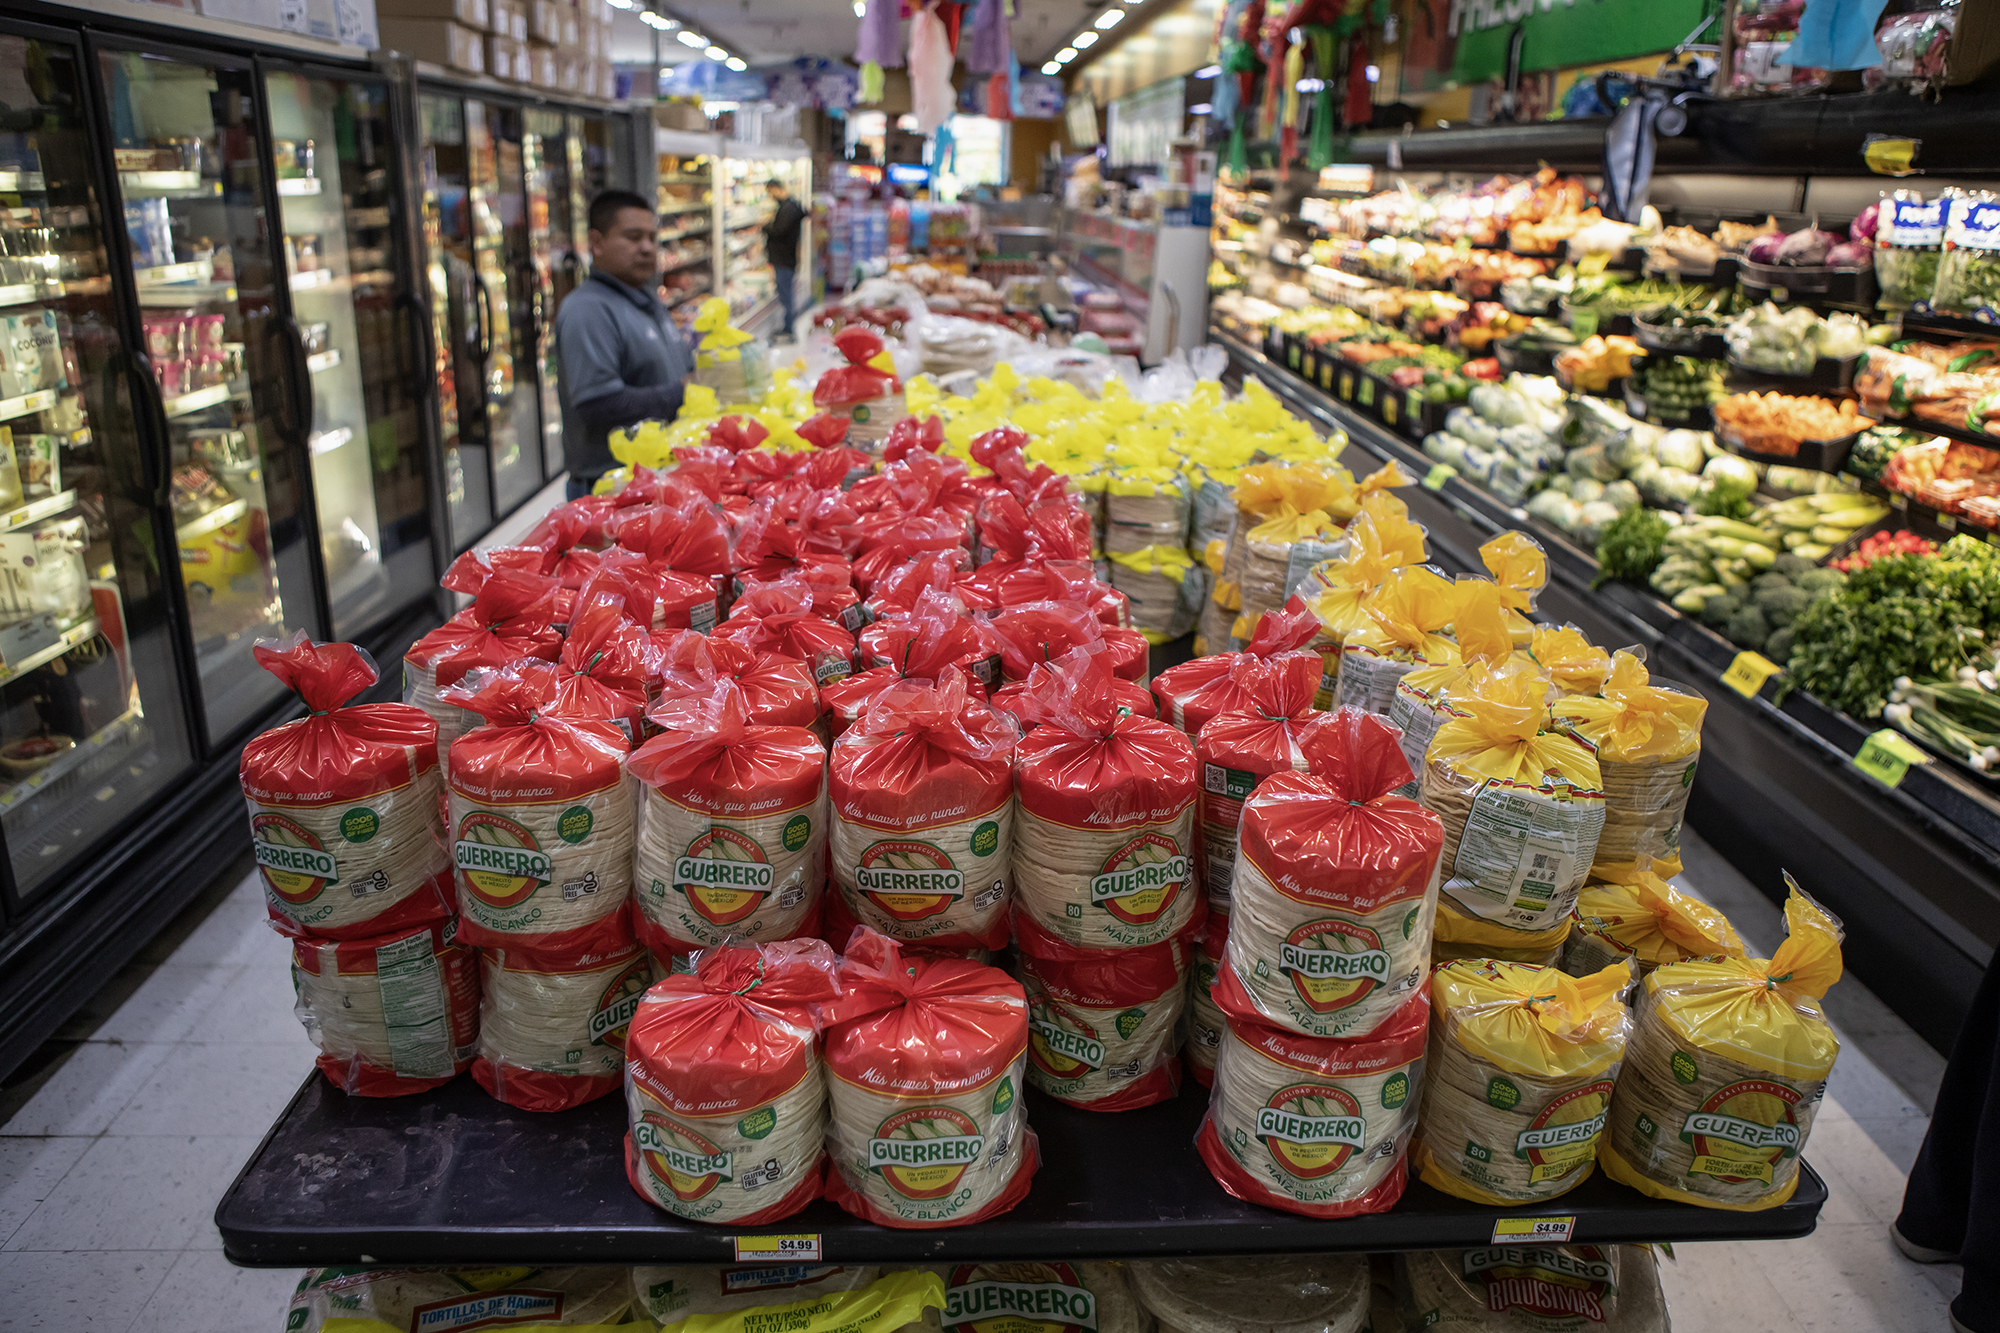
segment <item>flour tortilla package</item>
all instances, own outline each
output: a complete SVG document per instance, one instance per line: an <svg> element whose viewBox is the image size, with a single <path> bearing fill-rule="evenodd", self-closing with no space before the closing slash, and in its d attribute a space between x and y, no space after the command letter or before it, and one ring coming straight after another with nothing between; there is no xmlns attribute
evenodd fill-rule
<svg viewBox="0 0 2000 1333"><path fill-rule="evenodd" d="M1188 944L1176 939L1142 949L1090 950L1064 948L1029 925L1022 927L1016 953L1016 973L1028 997L1030 1029L1028 1079L1031 1084L1059 1100L1088 1110L1115 1111L1132 1109L1172 1098L1179 1090L1180 1019L1187 999Z"/></svg>
<svg viewBox="0 0 2000 1333"><path fill-rule="evenodd" d="M1442 834L1436 816L1392 792L1409 778L1392 727L1351 707L1313 718L1297 738L1309 770L1265 777L1244 807L1228 931L1228 970L1217 981L1217 1001L1229 1009L1234 994L1264 1022L1320 1038L1359 1038L1396 1019L1427 974Z"/></svg>
<svg viewBox="0 0 2000 1333"><path fill-rule="evenodd" d="M723 679L708 697L663 701L651 716L662 730L630 758L629 770L644 785L633 875L640 939L661 958L737 938L770 942L815 933L824 886L828 819L825 748L810 730L752 725L742 689Z"/></svg>
<svg viewBox="0 0 2000 1333"><path fill-rule="evenodd" d="M603 954L555 955L516 946L480 950L482 970L480 1034L472 1075L488 1093L503 1103L534 1111L560 1111L617 1091L621 1084L628 1026L641 996L654 979L654 961L635 939Z"/></svg>
<svg viewBox="0 0 2000 1333"><path fill-rule="evenodd" d="M1400 677L1386 717L1402 733L1401 748L1414 773L1421 771L1428 745L1444 722L1462 715L1452 701L1471 691L1474 674L1506 664L1513 647L1505 624L1499 586L1483 579L1460 579L1452 632L1459 651L1456 658L1421 666ZM1413 797L1418 793L1414 782L1403 794Z"/></svg>
<svg viewBox="0 0 2000 1333"><path fill-rule="evenodd" d="M1226 1016L1214 999L1213 988L1221 968L1226 967L1226 937L1217 932L1218 919L1211 916L1209 928L1204 931L1190 968L1185 1051L1186 1064L1193 1077L1205 1087L1212 1086L1217 1052L1226 1029Z"/></svg>
<svg viewBox="0 0 2000 1333"><path fill-rule="evenodd" d="M303 700L310 714L256 736L244 746L238 771L250 818L255 855L272 924L284 934L344 939L385 934L451 915L455 900L438 814L441 791L434 719L406 704L342 705L378 679L374 666L362 650L345 643L313 644L301 631L285 642L259 641L253 655Z"/></svg>
<svg viewBox="0 0 2000 1333"><path fill-rule="evenodd" d="M1701 696L1651 681L1643 664L1631 652L1617 652L1600 698L1569 696L1558 700L1552 710L1556 722L1590 744L1595 751L1605 794L1605 817L1593 861L1593 872L1601 876L1637 868L1643 857L1659 875L1670 877L1681 872L1680 834L1700 752L1701 726L1708 702Z"/></svg>
<svg viewBox="0 0 2000 1333"><path fill-rule="evenodd" d="M475 668L497 669L528 656L551 662L560 654L561 635L551 627L556 615L557 582L551 577L514 569L498 569L483 580L471 605L417 641L404 655L404 702L422 709L438 723L439 766L445 766L450 743L478 722L457 706L440 698L440 690L456 684Z"/></svg>
<svg viewBox="0 0 2000 1333"><path fill-rule="evenodd" d="M1234 704L1203 724L1196 748L1199 776L1197 865L1211 914L1227 915L1231 909L1231 889L1237 857L1243 804L1264 778L1275 772L1307 770L1307 761L1297 736L1317 715L1311 706L1320 678L1320 663L1309 653L1284 653L1267 660L1245 657L1232 668L1232 685L1241 693ZM1283 613L1273 613L1263 621L1268 626Z"/></svg>
<svg viewBox="0 0 2000 1333"><path fill-rule="evenodd" d="M788 1217L821 1195L827 1087L816 1043L817 1006L831 1002L838 992L834 956L821 940L793 940L766 944L730 943L696 954L692 971L672 973L647 991L632 1020L627 1045L628 1130L625 1149L627 1176L638 1194L681 1219L719 1224L759 1225Z"/></svg>
<svg viewBox="0 0 2000 1333"><path fill-rule="evenodd" d="M1574 979L1555 970L1487 960L1447 963L1432 973L1432 1021L1419 1140L1414 1151L1421 1177L1437 1190L1476 1202L1504 1206L1547 1201L1571 1190L1589 1177L1626 1044L1629 1015L1618 997L1632 979L1628 966L1618 962L1587 978Z"/></svg>
<svg viewBox="0 0 2000 1333"><path fill-rule="evenodd" d="M719 679L730 679L742 689L752 723L760 725L811 727L820 719L821 707L817 685L805 663L777 653L691 631L679 631L654 639L661 652L661 699L687 695L706 697Z"/></svg>
<svg viewBox="0 0 2000 1333"><path fill-rule="evenodd" d="M1400 1198L1407 1179L1406 1154L1418 1126L1429 996L1421 989L1369 1036L1355 1040L1321 1040L1262 1024L1225 972L1215 988L1229 1023L1218 1052L1209 1109L1197 1138L1197 1149L1224 1191L1246 1201L1314 1217L1340 1217L1387 1210Z"/></svg>
<svg viewBox="0 0 2000 1333"><path fill-rule="evenodd" d="M1638 868L1586 884L1572 910L1573 929L1562 958L1563 971L1580 977L1617 961L1631 960L1642 977L1663 964L1699 958L1744 957L1744 945L1726 917L1704 903L1680 892L1649 869Z"/></svg>
<svg viewBox="0 0 2000 1333"><path fill-rule="evenodd" d="M720 591L733 566L733 544L727 519L721 508L701 494L685 493L660 504L637 506L621 511L614 533L618 546L642 554L655 569L672 570L709 580Z"/></svg>
<svg viewBox="0 0 2000 1333"><path fill-rule="evenodd" d="M474 950L454 942L456 921L447 919L378 938L332 941L301 938L293 940L293 977L297 995L296 1012L321 1053L316 1062L328 1080L352 1096L395 1096L437 1087L468 1067L473 1057L479 1012L479 973Z"/></svg>
<svg viewBox="0 0 2000 1333"><path fill-rule="evenodd" d="M1160 1333L1359 1333L1366 1327L1369 1309L1369 1265L1365 1255L1318 1255L1294 1257L1256 1257L1138 1262L1129 1265L1134 1285L1142 1302L1158 1321Z"/></svg>
<svg viewBox="0 0 2000 1333"><path fill-rule="evenodd" d="M1403 1317L1407 1327L1460 1333L1669 1333L1670 1323L1653 1250L1645 1246L1504 1246L1464 1251L1407 1252L1396 1256Z"/></svg>
<svg viewBox="0 0 2000 1333"><path fill-rule="evenodd" d="M1238 668L1297 654L1308 656L1318 665L1317 655L1302 653L1317 632L1317 620L1296 596L1283 608L1265 616L1243 653L1220 653L1183 662L1162 671L1152 682L1152 691L1161 702L1161 715L1195 739L1208 719L1220 713L1245 706L1249 684L1258 678L1257 672Z"/></svg>
<svg viewBox="0 0 2000 1333"><path fill-rule="evenodd" d="M1129 1265L1117 1262L1082 1262L1017 1260L954 1265L940 1271L946 1283L945 1305L936 1318L947 1333L1152 1333L1152 1320L1132 1289Z"/></svg>
<svg viewBox="0 0 2000 1333"><path fill-rule="evenodd" d="M1020 734L1011 719L971 700L964 676L952 674L932 685L905 679L886 688L834 746L828 784L832 807L831 870L847 910L857 921L901 940L942 949L1002 946L1008 935L1009 870L1014 850L1014 778L1011 755Z"/></svg>
<svg viewBox="0 0 2000 1333"><path fill-rule="evenodd" d="M1453 582L1427 566L1392 570L1362 606L1370 622L1350 632L1343 642L1335 702L1386 717L1399 679L1419 667L1448 662L1459 656L1455 642L1444 633L1456 612L1459 595Z"/></svg>
<svg viewBox="0 0 2000 1333"><path fill-rule="evenodd" d="M1802 893L1788 876L1787 938L1769 961L1736 959L1674 963L1656 968L1642 984L1624 1070L1614 1093L1598 1158L1608 1176L1653 1197L1745 1212L1776 1207L1795 1193L1803 1150L1824 1095L1840 1042L1821 1010L1825 991L1841 977L1841 923Z"/></svg>
<svg viewBox="0 0 2000 1333"><path fill-rule="evenodd" d="M639 1310L661 1324L662 1333L767 1333L778 1328L794 1333L892 1333L911 1327L937 1328L938 1311L947 1298L940 1274L919 1269L884 1273L873 1266L776 1264L725 1268L643 1267L631 1270Z"/></svg>
<svg viewBox="0 0 2000 1333"><path fill-rule="evenodd" d="M609 953L631 930L626 920L634 843L633 791L625 769L627 742L623 732L608 722L553 718L541 712L548 702L533 673L506 670L446 691L444 698L485 718L487 723L453 742L447 775L451 826L465 942L483 946L518 945L564 954Z"/></svg>
<svg viewBox="0 0 2000 1333"><path fill-rule="evenodd" d="M1144 684L1147 676L1149 646L1142 635L1133 630L1106 628L1088 609L1074 602L1052 600L1015 605L989 614L985 623L1001 659L1003 678L1008 681L1024 681L1035 665L1058 658L1078 646L1094 651L1102 640L1113 675Z"/></svg>
<svg viewBox="0 0 2000 1333"><path fill-rule="evenodd" d="M1111 693L1111 676L1103 656L1073 650L1061 660L1034 668L1021 702L1023 716L1038 724L1015 751L1019 801L1013 867L1022 920L1043 934L1085 949L1135 949L1171 940L1199 925L1204 909L1193 867L1193 820L1196 783L1194 750L1185 734L1162 721L1122 714Z"/></svg>
<svg viewBox="0 0 2000 1333"><path fill-rule="evenodd" d="M653 1325L626 1321L645 1317L634 1309L625 1268L607 1267L545 1268L500 1266L475 1268L340 1267L307 1270L292 1298L284 1327L288 1333L409 1333L435 1329L476 1330L548 1327L617 1328L626 1333L641 1333Z"/></svg>
<svg viewBox="0 0 2000 1333"><path fill-rule="evenodd" d="M826 1009L826 1060L831 1098L829 1197L855 1216L880 1225L907 1228L965 1225L1000 1215L1025 1197L1039 1158L1035 1136L1027 1125L1023 1086L1029 1032L1027 1003L1021 986L1001 971L962 960L905 957L893 940L867 929L857 929L840 965L841 997Z"/></svg>
<svg viewBox="0 0 2000 1333"><path fill-rule="evenodd" d="M1604 818L1604 798L1597 761L1589 747L1566 733L1550 730L1542 678L1525 670L1493 673L1455 706L1465 714L1443 725L1430 745L1421 775L1420 799L1444 824L1444 881L1439 894L1458 917L1457 943L1507 949L1559 948L1569 929L1568 916L1593 861Z"/></svg>

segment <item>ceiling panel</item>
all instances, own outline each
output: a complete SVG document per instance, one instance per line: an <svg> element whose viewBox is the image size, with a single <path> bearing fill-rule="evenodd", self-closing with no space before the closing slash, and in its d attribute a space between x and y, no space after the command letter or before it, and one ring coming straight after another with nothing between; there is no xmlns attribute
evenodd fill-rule
<svg viewBox="0 0 2000 1333"><path fill-rule="evenodd" d="M754 65L776 64L807 54L851 61L858 23L850 0L680 0L654 8L679 20ZM1017 15L1011 24L1016 53L1027 69L1036 68L1085 28L1107 0L1016 0ZM620 12L615 20L613 58L623 63L639 63L651 59L653 31L638 20L636 10ZM676 63L694 53L666 33L661 48L666 63Z"/></svg>

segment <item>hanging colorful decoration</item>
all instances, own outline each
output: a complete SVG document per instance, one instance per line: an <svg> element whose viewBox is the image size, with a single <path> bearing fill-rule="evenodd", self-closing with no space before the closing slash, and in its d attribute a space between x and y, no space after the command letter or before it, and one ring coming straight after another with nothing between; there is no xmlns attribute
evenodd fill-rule
<svg viewBox="0 0 2000 1333"><path fill-rule="evenodd" d="M965 42L962 58L969 73L988 76L984 89L984 113L996 119L1013 120L1012 88L1016 63L1011 43L1009 22L1013 15L1012 0L977 0L971 19L969 39Z"/></svg>
<svg viewBox="0 0 2000 1333"><path fill-rule="evenodd" d="M928 137L949 120L956 108L951 76L954 63L949 23L955 27L958 6L945 0L934 6L919 6L911 16L909 58L912 112L917 122L917 133Z"/></svg>
<svg viewBox="0 0 2000 1333"><path fill-rule="evenodd" d="M1265 9L1264 0L1250 0L1243 8L1241 25L1232 41L1225 45L1222 61L1224 83L1233 80L1235 96L1231 108L1232 131L1227 156L1228 170L1239 176L1247 172L1246 116L1241 111L1249 107L1259 64L1257 41L1262 29Z"/></svg>
<svg viewBox="0 0 2000 1333"><path fill-rule="evenodd" d="M1282 124L1280 135L1280 170L1288 172L1297 153L1298 127L1300 108L1299 84L1303 77L1304 65L1304 43L1289 41L1283 67Z"/></svg>
<svg viewBox="0 0 2000 1333"><path fill-rule="evenodd" d="M861 67L859 90L855 100L859 105L879 102L883 96L886 68L901 67L904 62L901 39L902 0L866 0L866 6L858 28L855 61Z"/></svg>

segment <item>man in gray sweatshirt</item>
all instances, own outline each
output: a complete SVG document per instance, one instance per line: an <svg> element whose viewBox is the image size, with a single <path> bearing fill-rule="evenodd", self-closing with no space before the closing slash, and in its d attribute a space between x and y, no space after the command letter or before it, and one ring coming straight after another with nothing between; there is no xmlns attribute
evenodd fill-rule
<svg viewBox="0 0 2000 1333"><path fill-rule="evenodd" d="M694 356L658 296L657 218L652 208L639 194L607 190L591 201L588 238L592 261L592 275L565 299L555 318L569 498L587 494L602 475L619 465L609 451L609 433L648 419L672 420L682 404L685 378L694 370Z"/></svg>

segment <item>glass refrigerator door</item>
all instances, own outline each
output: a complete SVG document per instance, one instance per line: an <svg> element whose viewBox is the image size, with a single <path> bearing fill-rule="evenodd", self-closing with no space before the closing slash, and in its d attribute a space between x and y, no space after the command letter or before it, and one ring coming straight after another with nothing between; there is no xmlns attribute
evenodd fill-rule
<svg viewBox="0 0 2000 1333"><path fill-rule="evenodd" d="M63 882L59 871L181 777L193 759L181 704L157 525L165 473L145 456L134 399L147 404L145 371L121 336L107 247L107 208L94 187L92 164L100 155L84 121L86 67L76 46L0 31L0 266L0 625L0 813L17 905Z"/></svg>
<svg viewBox="0 0 2000 1333"><path fill-rule="evenodd" d="M531 254L523 166L522 113L519 108L466 101L473 253L485 335L485 399L495 513L504 516L534 494L543 481L540 441L540 407L534 360L536 346Z"/></svg>
<svg viewBox="0 0 2000 1333"><path fill-rule="evenodd" d="M293 265L290 281L298 355L312 386L311 466L334 636L346 640L425 595L437 576L431 555L419 399L412 389L396 298L394 148L390 134L389 89L382 84L272 72L265 79L285 245Z"/></svg>
<svg viewBox="0 0 2000 1333"><path fill-rule="evenodd" d="M421 223L425 247L422 298L428 302L433 339L432 372L437 400L452 553L464 550L491 529L494 521L483 396L487 320L475 277L470 184L470 161L465 104L456 97L425 94L418 104L423 136L418 167L422 184Z"/></svg>
<svg viewBox="0 0 2000 1333"><path fill-rule="evenodd" d="M526 197L535 362L539 370L544 475L555 476L565 468L553 321L560 300L573 287L576 276L570 249L568 171L564 137L564 119L562 114L532 107L524 112L525 125L521 149Z"/></svg>
<svg viewBox="0 0 2000 1333"><path fill-rule="evenodd" d="M219 747L283 695L285 689L250 654L254 641L300 629L318 631L311 532L300 468L312 422L311 387L299 375L276 310L276 285L287 277L263 203L269 148L259 142L253 72L221 61L115 49L99 55L113 138L112 153L150 363L171 448L171 505L209 743ZM293 264L301 276L321 271L321 254L297 254Z"/></svg>

